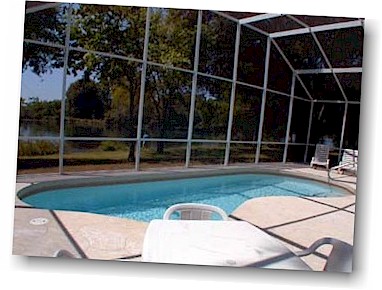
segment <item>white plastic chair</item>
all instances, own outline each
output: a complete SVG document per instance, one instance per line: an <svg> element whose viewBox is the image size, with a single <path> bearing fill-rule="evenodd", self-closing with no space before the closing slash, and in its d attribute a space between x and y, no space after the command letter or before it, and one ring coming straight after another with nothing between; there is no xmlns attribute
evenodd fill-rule
<svg viewBox="0 0 382 290"><path fill-rule="evenodd" d="M298 256L301 257L309 255L314 253L316 249L323 245L328 244L332 245L332 249L327 259L324 269L324 271L343 272L352 272L352 261L353 247L349 244L340 240L334 238L330 238L326 237L327 238L322 238L313 243L310 247L305 250L294 253Z"/></svg>
<svg viewBox="0 0 382 290"><path fill-rule="evenodd" d="M310 165L310 167L314 167L318 165L320 166L324 166L327 169L329 169L329 158L330 148L328 145L322 144L317 144L316 147L315 152L315 154L312 158Z"/></svg>
<svg viewBox="0 0 382 290"><path fill-rule="evenodd" d="M214 213L218 214L222 220L228 220L228 216L223 209L215 206L205 204L191 203L180 203L169 207L165 212L162 219L171 219L171 215L176 212L180 212L180 219L185 220L210 220Z"/></svg>
<svg viewBox="0 0 382 290"><path fill-rule="evenodd" d="M357 172L358 152L358 150L348 149L344 149L341 160L336 168L339 172L341 174L346 170L350 171L356 174Z"/></svg>

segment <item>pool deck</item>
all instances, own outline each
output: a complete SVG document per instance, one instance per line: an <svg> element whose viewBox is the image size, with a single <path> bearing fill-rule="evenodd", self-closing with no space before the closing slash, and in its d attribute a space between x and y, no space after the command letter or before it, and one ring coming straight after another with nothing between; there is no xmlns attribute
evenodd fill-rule
<svg viewBox="0 0 382 290"><path fill-rule="evenodd" d="M16 197L15 204L13 246L13 255L53 257L59 249L65 249L73 253L75 257L103 260L140 261L144 236L148 223L107 216L96 214L66 211L36 209L25 204ZM344 197L326 198L287 197L265 197L249 200L237 208L231 215L231 219L244 220L262 229L279 240L293 251L304 249L318 239L324 237L334 237L353 245L356 192L356 176L340 175L333 173L332 177L346 182L332 182L344 186L354 193ZM51 174L22 175L17 177L16 192L31 184L47 181L57 181L76 178L115 176L129 176L136 177L145 175L152 176L159 174L175 174L179 172L205 171L216 170L218 167L205 167L201 168L162 168L138 172L132 171L105 171L72 173L63 175ZM320 169L313 169L308 166L299 164L276 164L272 163L245 167L277 172L297 176L313 178L317 180L328 181L327 171ZM312 255L304 259L311 268L316 271L321 271L325 263L325 258ZM327 255L330 248L326 246L319 249L320 253ZM244 166L229 166L230 171Z"/></svg>

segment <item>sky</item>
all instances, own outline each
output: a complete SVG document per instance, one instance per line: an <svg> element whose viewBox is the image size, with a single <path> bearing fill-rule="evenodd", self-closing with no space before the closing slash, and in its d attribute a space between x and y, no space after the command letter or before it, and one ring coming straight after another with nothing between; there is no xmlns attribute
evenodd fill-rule
<svg viewBox="0 0 382 290"><path fill-rule="evenodd" d="M63 69L56 69L51 72L46 73L40 76L34 73L29 69L28 69L22 73L21 82L21 96L26 100L33 97L37 97L41 100L46 101L57 100L61 100L62 95L63 73ZM69 75L67 76L66 85L66 90L74 82L82 77L80 73L76 77Z"/></svg>

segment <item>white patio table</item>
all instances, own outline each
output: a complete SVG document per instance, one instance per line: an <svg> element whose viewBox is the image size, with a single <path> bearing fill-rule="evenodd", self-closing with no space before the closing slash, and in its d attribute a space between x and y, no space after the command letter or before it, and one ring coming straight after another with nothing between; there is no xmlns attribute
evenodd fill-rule
<svg viewBox="0 0 382 290"><path fill-rule="evenodd" d="M166 220L152 220L149 225L146 232L143 245L142 260L144 262L203 265L244 267L248 266L278 269L303 270L312 270L307 264L294 254L278 240L256 227L244 221Z"/></svg>

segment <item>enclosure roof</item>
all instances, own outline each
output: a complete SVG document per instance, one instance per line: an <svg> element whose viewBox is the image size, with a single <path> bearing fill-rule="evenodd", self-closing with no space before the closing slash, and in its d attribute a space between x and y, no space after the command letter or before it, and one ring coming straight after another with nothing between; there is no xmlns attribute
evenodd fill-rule
<svg viewBox="0 0 382 290"><path fill-rule="evenodd" d="M217 14L248 28L265 37L269 37L273 45L298 79L298 85L310 100L317 101L356 102L360 102L363 48L363 33L364 18L358 18L317 16L246 12L223 11L213 11ZM316 94L317 87L329 88L330 92L326 93L327 99L324 92ZM306 49L301 49L301 44L305 45Z"/></svg>

